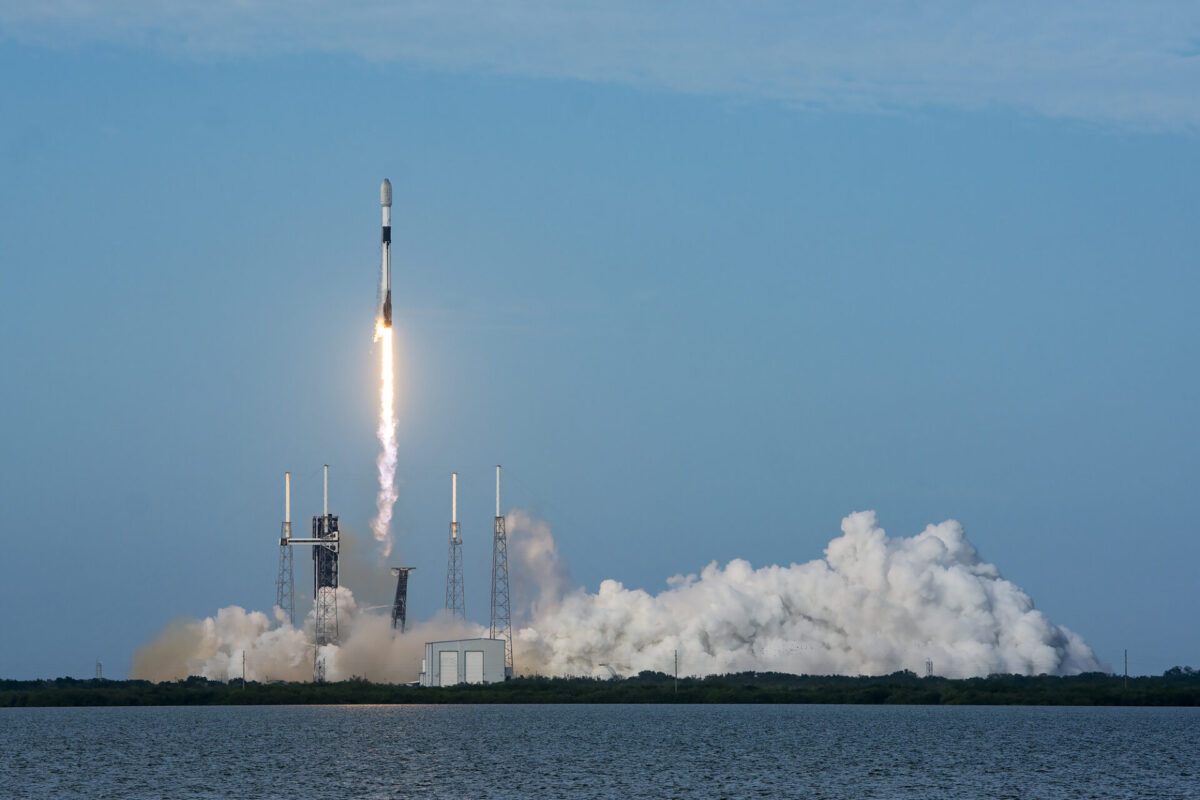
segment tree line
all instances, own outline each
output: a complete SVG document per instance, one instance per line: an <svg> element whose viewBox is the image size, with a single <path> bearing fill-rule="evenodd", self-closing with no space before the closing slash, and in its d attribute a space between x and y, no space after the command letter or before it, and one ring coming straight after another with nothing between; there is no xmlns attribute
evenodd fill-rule
<svg viewBox="0 0 1200 800"><path fill-rule="evenodd" d="M453 703L749 703L967 705L1200 706L1200 671L1176 666L1160 676L1123 677L1100 673L1065 676L992 675L978 678L952 679L903 671L884 676L821 676L752 672L676 680L667 674L647 671L625 679L520 677L500 683L439 688L372 683L362 679L320 683L216 681L196 676L174 682L63 678L33 681L0 680L0 707L40 706L255 705Z"/></svg>

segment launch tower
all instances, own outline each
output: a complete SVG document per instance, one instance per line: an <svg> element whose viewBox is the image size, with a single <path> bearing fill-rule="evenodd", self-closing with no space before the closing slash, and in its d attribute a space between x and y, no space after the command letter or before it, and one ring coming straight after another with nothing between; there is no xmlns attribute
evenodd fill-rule
<svg viewBox="0 0 1200 800"><path fill-rule="evenodd" d="M339 583L339 532L338 517L328 512L328 465L324 472L324 496L323 515L312 518L313 560L315 616L315 639L318 647L328 644L336 644L339 638L336 593Z"/></svg>
<svg viewBox="0 0 1200 800"><path fill-rule="evenodd" d="M315 629L316 651L314 655L314 681L324 680L324 662L320 655L320 646L338 643L337 589L339 584L339 560L340 538L338 517L329 513L328 492L328 465L324 465L324 496L323 515L312 518L312 538L291 538L290 509L290 473L285 475L285 519L280 544L285 549L291 546L308 545L313 547Z"/></svg>
<svg viewBox="0 0 1200 800"><path fill-rule="evenodd" d="M494 532L492 570L490 628L490 638L501 638L505 640L505 677L510 679L513 675L512 633L510 607L509 576L507 550L506 524L501 512L500 491L500 467L496 465L496 512L494 520Z"/></svg>
<svg viewBox="0 0 1200 800"><path fill-rule="evenodd" d="M457 520L457 472L452 474L452 519L450 525L450 534L446 586L445 609L450 612L452 617L466 620L463 581L461 547L462 543L459 533L459 524Z"/></svg>

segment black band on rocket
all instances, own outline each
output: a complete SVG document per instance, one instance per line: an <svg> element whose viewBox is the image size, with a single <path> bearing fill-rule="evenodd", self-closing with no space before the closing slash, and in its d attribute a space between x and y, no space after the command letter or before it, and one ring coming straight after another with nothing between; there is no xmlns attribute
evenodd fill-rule
<svg viewBox="0 0 1200 800"><path fill-rule="evenodd" d="M391 226L382 226L382 243L390 243L391 239Z"/></svg>

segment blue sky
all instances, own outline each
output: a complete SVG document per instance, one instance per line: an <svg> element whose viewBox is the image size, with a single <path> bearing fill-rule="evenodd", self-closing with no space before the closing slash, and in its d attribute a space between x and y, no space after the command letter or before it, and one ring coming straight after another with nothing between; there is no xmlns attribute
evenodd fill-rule
<svg viewBox="0 0 1200 800"><path fill-rule="evenodd" d="M410 613L426 617L442 604L449 471L459 471L469 616L486 623L492 464L506 465L506 502L547 519L578 582L593 589L605 577L657 591L669 576L740 556L757 565L818 559L846 513L870 507L894 536L953 516L988 560L1116 666L1126 646L1137 673L1200 662L1193 581L1199 546L1197 248L1200 15L1183 4L1094 3L1084 18L1071 5L898 3L868 13L853 6L713 5L701 16L677 6L515 4L509 7L361 3L285 16L271 3L8 4L0 13L0 228L1 362L0 505L8 525L11 597L0 676L90 675L96 657L121 675L132 651L176 615L206 615L229 603L263 609L273 600L282 471L294 471L296 517L318 511L321 463L332 464L333 509L364 538L374 496L376 354L371 344L378 252L378 180L392 179L401 460L396 529L403 560L415 566ZM387 602L387 581L357 566L366 602Z"/></svg>

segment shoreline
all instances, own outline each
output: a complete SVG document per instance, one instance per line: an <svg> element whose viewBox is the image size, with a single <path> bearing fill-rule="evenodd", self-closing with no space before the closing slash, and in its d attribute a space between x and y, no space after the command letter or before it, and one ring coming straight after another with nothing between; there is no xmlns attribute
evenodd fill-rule
<svg viewBox="0 0 1200 800"><path fill-rule="evenodd" d="M64 678L26 681L0 680L0 707L32 707L236 705L487 704L766 704L1125 706L1200 706L1200 673L1177 668L1159 676L1122 677L1099 673L1065 676L996 675L980 678L919 677L909 671L869 677L791 675L775 673L752 673L679 679L677 692L672 676L648 672L625 679L519 677L502 683L438 688L376 683L360 679L322 683L216 681L198 677L170 682Z"/></svg>

